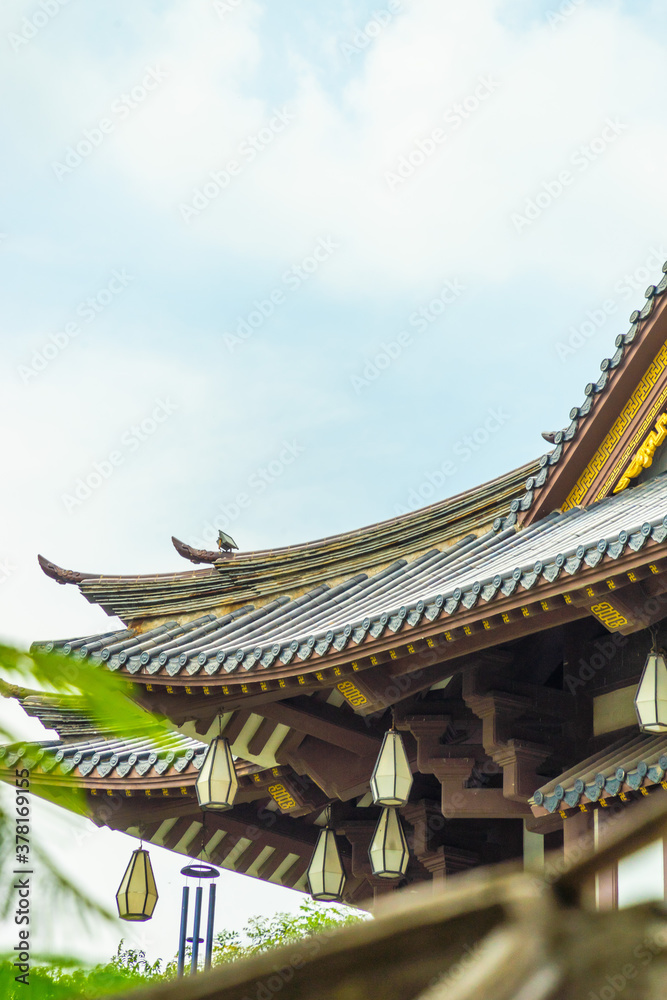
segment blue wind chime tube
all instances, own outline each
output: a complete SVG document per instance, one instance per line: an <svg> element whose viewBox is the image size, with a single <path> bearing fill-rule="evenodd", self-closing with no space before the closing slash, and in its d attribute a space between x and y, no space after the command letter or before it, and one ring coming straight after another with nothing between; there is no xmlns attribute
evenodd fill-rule
<svg viewBox="0 0 667 1000"><path fill-rule="evenodd" d="M213 939L215 909L216 897L216 886L212 881L209 887L209 891L207 929L205 959L205 968L207 971L211 969L212 961Z"/></svg>
<svg viewBox="0 0 667 1000"><path fill-rule="evenodd" d="M197 879L200 883L195 890L192 937L187 937L187 930L190 888L187 884L183 887L177 973L179 977L184 976L186 947L187 943L192 943L191 954L190 975L194 975L198 972L199 946L204 943L204 938L200 936L202 921L203 890L201 879L217 879L221 873L207 864L193 863L180 870L185 877ZM209 886L208 906L205 949L205 969L209 970L212 965L213 939L216 897L216 888L213 880Z"/></svg>
<svg viewBox="0 0 667 1000"><path fill-rule="evenodd" d="M186 884L183 888L182 899L178 959L177 973L178 977L182 977L184 973L187 926L188 911L189 905L189 888Z"/></svg>
<svg viewBox="0 0 667 1000"><path fill-rule="evenodd" d="M197 886L195 896L194 921L192 943L191 975L196 974L197 970L199 946L200 940L199 935L201 923L201 916L203 887Z"/></svg>

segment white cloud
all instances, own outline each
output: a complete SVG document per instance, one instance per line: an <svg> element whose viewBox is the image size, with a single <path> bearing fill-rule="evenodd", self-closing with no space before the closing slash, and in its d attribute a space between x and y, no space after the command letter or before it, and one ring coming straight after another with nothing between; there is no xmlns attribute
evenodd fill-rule
<svg viewBox="0 0 667 1000"><path fill-rule="evenodd" d="M314 68L301 59L288 107L295 119L191 225L190 238L246 255L296 258L316 235L334 233L346 249L321 280L340 292L379 289L388 282L422 291L450 273L489 276L558 265L563 278L576 280L585 263L587 274L600 280L627 245L629 260L636 249L636 219L652 215L652 226L665 225L646 174L655 185L667 152L667 129L656 121L667 72L660 46L636 21L608 8L580 9L559 32L539 24L518 36L495 19L496 5L475 1L460 8L425 0L395 19L377 39L342 95L324 89ZM216 26L211 26L208 44L199 50L197 31L187 30L181 58L168 60L173 81L120 138L115 150L119 168L166 212L172 211L237 151L240 143L269 120L272 103L240 97L237 76L219 77ZM564 198L538 221L545 234L516 234L510 217L569 164L577 148L596 138L610 116L628 127L576 180ZM445 128L448 140L403 184L391 191L385 176L439 125ZM617 243L597 264L590 259L596 229L616 213L620 201L629 207ZM499 85L460 126L443 123L443 113L472 95L485 77ZM173 108L184 79L196 93L196 108L186 117ZM245 25L242 39L253 52L271 42ZM583 212L586 234L574 241ZM189 24L190 12L166 26Z"/></svg>
<svg viewBox="0 0 667 1000"><path fill-rule="evenodd" d="M661 47L642 23L609 7L580 7L558 31L551 30L544 19L518 34L497 20L499 4L474 0L463 7L430 0L404 7L351 67L352 75L342 90L325 89L321 76L303 53L288 55L292 94L283 102L295 119L249 163L238 148L270 121L275 103L263 85L262 61L274 43L262 30L262 6L249 0L221 19L211 6L183 0L162 13L138 15L135 25L136 48L130 60L86 58L74 34L70 43L77 59L63 61L63 53L34 42L21 53L32 79L54 81L47 89L35 83L32 99L41 109L43 153L47 135L54 158L106 113L113 99L139 82L146 66L160 65L168 77L105 141L81 169L103 170L107 184L128 184L176 225L183 225L178 208L232 159L240 160L241 171L183 235L200 246L230 250L247 258L297 260L317 236L334 234L346 249L322 277L322 284L343 293L380 293L387 282L421 294L445 276L467 274L485 278L559 266L561 277L576 281L584 265L588 276L599 281L626 248L629 262L641 244L636 220L650 215L655 229L667 219L652 193L667 156L667 129L659 118L667 71ZM618 117L628 128L532 229L518 236L510 218L566 167L578 145L594 140L609 117ZM392 191L386 177L406 157L439 126L447 132L447 139L411 177ZM485 77L497 81L498 87L461 125L443 122L443 113L472 95ZM616 245L603 256L592 254L597 229L618 213L618 204L626 205ZM349 36L348 23L340 24L341 40ZM583 212L585 233L575 240Z"/></svg>

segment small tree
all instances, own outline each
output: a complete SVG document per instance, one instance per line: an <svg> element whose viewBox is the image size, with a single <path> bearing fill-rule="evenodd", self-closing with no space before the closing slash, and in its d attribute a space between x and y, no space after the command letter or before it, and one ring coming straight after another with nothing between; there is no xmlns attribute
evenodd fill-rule
<svg viewBox="0 0 667 1000"><path fill-rule="evenodd" d="M108 963L90 968L76 967L74 960L49 959L47 964L35 963L30 973L29 1000L72 1000L125 994L128 990L175 978L177 966L176 958L164 965L160 959L150 964L143 951L125 948L122 939L116 953ZM268 951L285 943L297 941L363 920L365 916L349 907L324 907L310 900L304 900L296 914L281 912L269 917L262 916L252 917L241 931L224 930L217 934L214 942L213 965L220 965ZM23 1000L29 993L13 979L15 974L10 959L0 963L0 997L4 1000Z"/></svg>
<svg viewBox="0 0 667 1000"><path fill-rule="evenodd" d="M110 996L159 981L172 977L162 967L161 959L151 964L147 961L144 952L131 949L124 949L122 939L115 954L109 963L90 968L77 967L76 960L51 957L43 965L37 960L31 969L28 989L14 981L15 972L10 959L0 963L0 994L4 1000L23 1000L26 996L33 1000L70 1000Z"/></svg>
<svg viewBox="0 0 667 1000"><path fill-rule="evenodd" d="M220 932L214 940L213 961L216 965L265 952L280 945L337 929L343 926L360 922L365 918L356 910L346 907L324 907L309 899L305 899L296 913L280 912L270 916L258 916L250 918L241 933L227 930Z"/></svg>

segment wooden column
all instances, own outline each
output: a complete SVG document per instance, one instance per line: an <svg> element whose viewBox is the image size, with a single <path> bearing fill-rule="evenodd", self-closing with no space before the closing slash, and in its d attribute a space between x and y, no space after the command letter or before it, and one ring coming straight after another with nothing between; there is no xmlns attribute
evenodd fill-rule
<svg viewBox="0 0 667 1000"><path fill-rule="evenodd" d="M376 902L394 891L399 880L388 880L373 879L371 882L373 893L373 902Z"/></svg>
<svg viewBox="0 0 667 1000"><path fill-rule="evenodd" d="M563 826L563 848L565 860L569 866L573 865L584 855L589 852L595 844L593 811L580 812L565 819Z"/></svg>
<svg viewBox="0 0 667 1000"><path fill-rule="evenodd" d="M595 811L587 809L565 819L563 826L563 853L565 865L569 868L576 864L593 849L595 842ZM580 890L581 900L583 905L594 909L596 904L594 880L582 884Z"/></svg>
<svg viewBox="0 0 667 1000"><path fill-rule="evenodd" d="M432 880L434 884L434 889L438 889L447 876L447 860L445 850L442 846L436 850L422 854L419 859L424 866L431 874Z"/></svg>
<svg viewBox="0 0 667 1000"><path fill-rule="evenodd" d="M524 868L534 872L543 872L544 868L544 855L545 851L544 836L541 834L533 832L527 829L526 823L524 820L523 837L523 854Z"/></svg>
<svg viewBox="0 0 667 1000"><path fill-rule="evenodd" d="M618 908L618 864L598 875L596 881L596 902L598 910L612 910ZM604 842L609 830L608 814L600 808L594 811L594 821L595 843L596 848L600 847Z"/></svg>

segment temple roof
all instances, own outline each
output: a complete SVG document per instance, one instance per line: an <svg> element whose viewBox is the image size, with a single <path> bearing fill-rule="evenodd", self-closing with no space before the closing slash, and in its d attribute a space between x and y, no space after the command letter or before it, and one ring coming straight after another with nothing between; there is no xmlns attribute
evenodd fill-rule
<svg viewBox="0 0 667 1000"><path fill-rule="evenodd" d="M126 623L98 634L32 645L98 663L132 681L131 697L180 731L158 737L147 728L121 740L84 717L81 700L29 694L21 699L25 709L62 738L0 749L0 772L8 774L16 761L33 768L34 787L82 785L92 819L195 857L205 844L211 863L303 889L323 807L333 802L352 874L346 898L353 901L374 885L367 853L373 826L368 783L392 710L417 778L417 792L404 817L416 833L410 878L454 871L516 849L491 823L529 816L528 797L536 786L593 747L575 727L589 714L589 699L560 689L560 672L578 640L606 631L628 637L663 620L667 584L667 285L667 264L661 285L647 289L645 307L631 317L631 331L616 339L616 348L565 430L546 435L555 447L539 461L455 497L368 527L301 545L245 553L209 552L172 539L180 555L207 568L158 575L112 576L64 570L40 556L42 569L60 583L74 583L86 598ZM667 737L633 736L618 740L537 790L529 805L544 826L608 797L645 794L667 775ZM222 818L202 816L194 787L208 741L220 732L229 740L240 780L238 799ZM443 840L429 832L431 809L450 820Z"/></svg>
<svg viewBox="0 0 667 1000"><path fill-rule="evenodd" d="M194 562L214 562L214 567L184 572L148 575L105 575L62 569L42 556L38 557L43 571L58 582L76 584L86 599L126 622L147 618L195 614L226 606L230 609L252 601L265 600L291 589L302 592L317 584L345 578L360 570L368 570L458 539L470 532L490 527L496 519L509 513L512 499L519 495L528 474L537 472L537 464L533 462L480 486L418 510L362 528L300 545L230 554L196 550L173 538L178 553Z"/></svg>
<svg viewBox="0 0 667 1000"><path fill-rule="evenodd" d="M622 444L630 426L644 408L653 391L662 387L666 356L664 319L667 285L667 261L662 268L664 275L658 285L647 286L643 307L631 313L629 330L615 338L616 353L600 362L601 376L585 386L583 403L570 409L570 424L553 435L554 448L539 459L539 473L527 477L524 494L513 502L512 508L525 524L540 518L550 509L582 502L597 474L608 466L612 449ZM589 463L597 447L603 443L606 434L606 445L597 456L597 462ZM571 469L579 472L569 484L565 467L569 462ZM615 483L611 476L601 494L607 495ZM662 391L654 416L661 411L666 395Z"/></svg>
<svg viewBox="0 0 667 1000"><path fill-rule="evenodd" d="M192 784L203 762L207 744L177 732L157 735L147 730L132 737L120 737L86 716L82 698L68 695L31 695L17 699L27 714L39 720L46 729L56 730L60 738L0 747L0 768L11 768L20 759L27 768L39 765L40 771L55 778L72 773L77 779L89 778L93 781L130 778L135 781L145 777L166 780L177 775L179 784ZM260 769L253 763L240 760L235 764L240 778L255 773Z"/></svg>
<svg viewBox="0 0 667 1000"><path fill-rule="evenodd" d="M561 810L576 809L603 799L632 792L663 781L667 770L667 735L635 734L619 739L544 785L535 792L530 802L536 816Z"/></svg>
<svg viewBox="0 0 667 1000"><path fill-rule="evenodd" d="M397 566L397 560L415 559L447 544L454 545L469 533L542 522L553 510L568 510L579 505L587 506L610 496L630 469L650 466L655 449L662 441L656 422L667 420L667 262L661 282L646 289L644 306L631 314L629 331L616 337L614 356L603 359L599 379L586 385L584 403L571 409L569 426L546 437L555 445L543 458L456 496L385 521L304 544L247 552L209 552L172 539L179 554L193 563L210 563L206 569L154 575L106 575L62 569L40 555L42 570L60 583L76 584L86 599L141 630L161 625L172 616L180 620L210 612L219 617L252 604L258 607L286 594L311 600L314 588L337 585L360 572L378 574Z"/></svg>
<svg viewBox="0 0 667 1000"><path fill-rule="evenodd" d="M106 663L109 668L135 674L191 677L203 671L204 676L255 673L277 669L293 660L315 663L349 645L374 640L407 627L407 631L422 623L468 610L477 604L499 601L521 588L528 590L553 582L562 574L568 578L603 562L612 564L625 554L640 551L648 542L661 545L667 540L667 478L663 475L585 508L557 512L519 531L514 526L463 539L453 546L442 550L434 548L409 562L401 558L371 577L360 573L331 588L324 584L295 599L283 595L258 610L246 609L218 617L211 614L183 624L174 621L140 634L135 629L38 644L32 648L60 651Z"/></svg>
<svg viewBox="0 0 667 1000"><path fill-rule="evenodd" d="M18 696L17 700L28 716L38 719L46 730L56 730L62 740L74 740L90 736L98 736L102 731L98 723L89 718L85 713L84 699L79 697L71 696L65 699L60 696L32 694L28 696Z"/></svg>
<svg viewBox="0 0 667 1000"><path fill-rule="evenodd" d="M168 768L180 773L191 763L197 770L201 765L206 747L200 742L177 733L173 737L159 742L150 737L139 737L133 740L109 738L100 735L74 741L49 741L5 747L0 747L0 759L3 767L12 767L21 759L23 766L32 768L39 763L40 770L46 773L54 770L54 776L72 774L79 778L87 777L93 771L92 777L128 777L132 771L136 771L134 777L141 777L152 768L154 775L162 775Z"/></svg>

